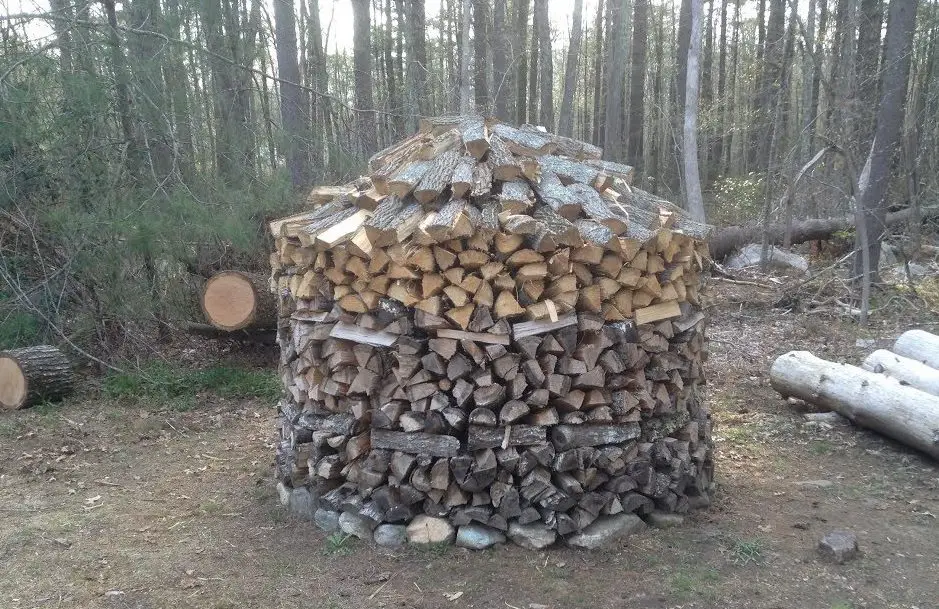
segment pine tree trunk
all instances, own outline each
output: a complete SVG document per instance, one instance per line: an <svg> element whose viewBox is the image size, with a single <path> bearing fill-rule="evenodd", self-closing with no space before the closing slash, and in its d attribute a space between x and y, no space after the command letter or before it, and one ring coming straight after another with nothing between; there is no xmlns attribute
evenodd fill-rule
<svg viewBox="0 0 939 609"><path fill-rule="evenodd" d="M553 97L554 84L553 73L553 54L551 42L549 10L548 9L549 0L535 0L535 10L537 17L537 32L540 55L541 67L539 78L540 90L540 108L539 121L549 132L553 132L555 128L555 113Z"/></svg>
<svg viewBox="0 0 939 609"><path fill-rule="evenodd" d="M472 49L470 43L470 33L472 26L472 0L462 0L461 40L460 67L459 112L464 115L473 113L474 107L472 94L471 65Z"/></svg>
<svg viewBox="0 0 939 609"><path fill-rule="evenodd" d="M430 114L430 105L428 100L427 81L427 58L425 38L425 15L424 0L408 0L407 25L405 30L408 58L406 71L408 103L409 113L411 117L410 127L412 131L417 131L418 117Z"/></svg>
<svg viewBox="0 0 939 609"><path fill-rule="evenodd" d="M693 218L701 222L706 221L698 165L697 125L700 84L700 71L702 38L703 0L691 0L691 26L687 64L687 75L683 130L684 179L687 193L687 203L686 208Z"/></svg>
<svg viewBox="0 0 939 609"><path fill-rule="evenodd" d="M304 111L299 84L300 80L295 14L293 0L273 0L276 41L276 51L279 80L281 126L286 162L292 185L296 190L309 184L308 172L309 162L306 147L308 140L307 127L304 123L303 116Z"/></svg>
<svg viewBox="0 0 939 609"><path fill-rule="evenodd" d="M641 163L643 155L643 129L644 121L646 77L646 51L648 40L648 16L649 4L648 0L635 0L633 23L632 50L630 58L631 67L628 127L627 155L626 160L634 164Z"/></svg>
<svg viewBox="0 0 939 609"><path fill-rule="evenodd" d="M352 0L354 22L353 27L353 47L354 79L356 107L356 123L361 150L365 158L370 152L377 149L377 144L372 80L371 31L369 8L369 0Z"/></svg>
<svg viewBox="0 0 939 609"><path fill-rule="evenodd" d="M582 18L583 0L575 0L571 37L566 61L562 102L559 113L558 134L569 137L573 137L573 103L577 85L578 67L583 35Z"/></svg>
<svg viewBox="0 0 939 609"><path fill-rule="evenodd" d="M602 137L602 103L605 94L604 87L604 76L603 71L605 64L604 60L605 52L605 40L603 34L603 22L604 0L598 0L596 18L594 24L594 29L596 40L596 50L594 60L594 64L592 133L590 141L597 146L603 146Z"/></svg>
<svg viewBox="0 0 939 609"><path fill-rule="evenodd" d="M474 91L476 108L479 112L489 113L491 104L489 94L488 81L489 67L487 46L489 39L489 0L474 0L473 4L474 68Z"/></svg>
<svg viewBox="0 0 939 609"><path fill-rule="evenodd" d="M516 120L519 125L528 123L528 102L527 94L528 72L528 54L527 50L529 23L529 12L530 0L516 0L514 3L516 8L515 21L516 44L513 54L513 60L517 63L516 80Z"/></svg>
<svg viewBox="0 0 939 609"><path fill-rule="evenodd" d="M494 79L492 111L498 119L510 121L510 103L513 86L509 64L510 49L507 25L507 5L506 0L494 0L493 11L492 46L492 56Z"/></svg>
<svg viewBox="0 0 939 609"><path fill-rule="evenodd" d="M606 70L606 118L604 136L604 159L623 162L626 154L621 110L623 106L626 70L626 13L629 5L627 0L610 0L612 10L611 33L611 42L612 46Z"/></svg>

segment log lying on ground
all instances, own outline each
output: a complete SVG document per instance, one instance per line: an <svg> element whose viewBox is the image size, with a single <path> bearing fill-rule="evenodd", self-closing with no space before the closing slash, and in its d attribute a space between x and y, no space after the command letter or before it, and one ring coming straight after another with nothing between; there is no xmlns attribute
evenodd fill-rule
<svg viewBox="0 0 939 609"><path fill-rule="evenodd" d="M239 271L224 271L216 274L207 281L201 295L200 302L207 321L213 326L221 330L232 331L248 328L273 328L276 324L276 298L269 292L267 279Z"/></svg>
<svg viewBox="0 0 939 609"><path fill-rule="evenodd" d="M718 261L727 257L730 253L748 243L761 242L763 231L761 226L731 226L715 230L709 241L711 258ZM843 217L820 219L809 219L792 223L792 243L796 244L810 241L827 239L837 232L853 229L855 222L853 214ZM770 244L783 245L786 228L785 223L774 223L769 226L768 234ZM887 214L886 225L891 226L909 220L913 217L912 208ZM939 217L939 208L929 208L920 210L923 219Z"/></svg>
<svg viewBox="0 0 939 609"><path fill-rule="evenodd" d="M909 330L901 335L894 344L893 352L900 355L924 364L933 368L939 369L939 336L930 333L922 330Z"/></svg>
<svg viewBox="0 0 939 609"><path fill-rule="evenodd" d="M770 370L771 385L785 397L796 397L811 403L829 408L848 418L858 425L871 429L939 459L939 398L901 383L894 378L870 372L854 366L826 361L804 351L792 351L777 358Z"/></svg>
<svg viewBox="0 0 939 609"><path fill-rule="evenodd" d="M901 356L886 350L877 350L864 360L862 368L871 372L882 374L896 379L901 383L939 397L939 370L909 358Z"/></svg>
<svg viewBox="0 0 939 609"><path fill-rule="evenodd" d="M13 410L29 407L41 402L58 400L70 394L73 389L72 369L68 360L55 346L42 345L0 352L0 409Z"/></svg>

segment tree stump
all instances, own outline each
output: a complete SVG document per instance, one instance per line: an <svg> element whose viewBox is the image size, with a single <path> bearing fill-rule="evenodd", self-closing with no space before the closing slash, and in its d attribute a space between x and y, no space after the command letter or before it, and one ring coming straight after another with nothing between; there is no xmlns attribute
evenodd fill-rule
<svg viewBox="0 0 939 609"><path fill-rule="evenodd" d="M210 278L206 283L201 296L201 305L207 320L212 326L225 331L233 331L248 328L273 328L276 324L276 298L268 291L266 279L238 271L223 271Z"/></svg>
<svg viewBox="0 0 939 609"><path fill-rule="evenodd" d="M44 401L57 400L71 393L73 389L73 382L71 366L67 358L55 347L46 345L36 346L0 352L0 409L13 410L25 408Z"/></svg>

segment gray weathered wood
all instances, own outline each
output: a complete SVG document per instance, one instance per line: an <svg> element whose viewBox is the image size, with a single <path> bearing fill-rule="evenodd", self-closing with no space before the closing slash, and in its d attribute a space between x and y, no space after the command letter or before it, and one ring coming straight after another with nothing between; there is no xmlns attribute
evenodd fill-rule
<svg viewBox="0 0 939 609"><path fill-rule="evenodd" d="M886 350L877 350L867 357L862 364L862 368L868 371L885 375L896 379L901 383L939 397L939 369L937 369L909 358L901 356Z"/></svg>
<svg viewBox="0 0 939 609"><path fill-rule="evenodd" d="M435 435L419 432L410 433L377 429L371 429L371 448L394 450L406 453L436 457L454 457L460 452L460 442L456 437L443 435Z"/></svg>
<svg viewBox="0 0 939 609"><path fill-rule="evenodd" d="M621 444L638 438L640 434L640 428L638 424L629 424L625 425L557 425L551 429L551 440L557 450L567 450L573 448L614 444Z"/></svg>
<svg viewBox="0 0 939 609"><path fill-rule="evenodd" d="M896 354L918 361L931 367L939 369L939 336L922 330L909 330L901 335L896 341L892 350Z"/></svg>
<svg viewBox="0 0 939 609"><path fill-rule="evenodd" d="M874 430L939 459L939 397L900 383L897 379L867 371L857 367L823 360L805 351L792 351L777 358L770 369L770 379L773 387L785 397L796 397L816 405L827 407L850 419L857 424Z"/></svg>
<svg viewBox="0 0 939 609"><path fill-rule="evenodd" d="M487 448L499 448L504 446L524 446L542 444L547 441L547 427L528 425L513 425L506 427L497 427L474 425L468 425L467 449L472 450ZM506 443L506 434L508 430L508 437Z"/></svg>

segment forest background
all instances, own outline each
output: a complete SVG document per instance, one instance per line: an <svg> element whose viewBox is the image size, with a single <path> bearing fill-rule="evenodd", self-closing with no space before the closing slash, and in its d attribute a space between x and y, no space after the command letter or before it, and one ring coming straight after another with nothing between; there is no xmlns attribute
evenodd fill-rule
<svg viewBox="0 0 939 609"><path fill-rule="evenodd" d="M229 268L263 271L266 265L265 220L304 206L303 193L312 184L341 183L356 177L370 154L416 130L418 117L476 111L516 123L531 123L602 146L607 158L636 166L636 185L680 203L688 197L681 152L693 14L700 25L697 156L708 221L718 225L797 218L839 216L855 213L858 180L885 106L899 123L898 145L887 152L884 209L929 208L939 194L939 4L934 0L709 0L588 0L126 0L51 0L49 6L6 2L0 23L0 348L44 341L63 343L103 361L151 350L154 336L165 337L186 318L195 318L197 285L214 271ZM900 102L881 106L892 79ZM809 168L795 188L790 188L803 165Z"/></svg>

